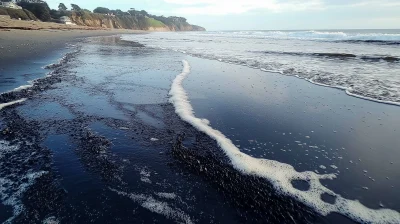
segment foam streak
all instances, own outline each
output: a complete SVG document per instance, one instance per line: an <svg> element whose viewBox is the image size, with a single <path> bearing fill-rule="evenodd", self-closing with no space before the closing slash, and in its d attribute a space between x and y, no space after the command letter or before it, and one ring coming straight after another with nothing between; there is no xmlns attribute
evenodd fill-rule
<svg viewBox="0 0 400 224"><path fill-rule="evenodd" d="M27 98L23 98L23 99L18 100L6 103L4 103L0 104L0 110L4 109L4 108L15 104L24 102L26 99Z"/></svg>
<svg viewBox="0 0 400 224"><path fill-rule="evenodd" d="M302 172L298 172L290 165L271 160L254 158L242 152L223 134L219 131L212 128L209 123L195 116L187 94L182 86L184 79L190 74L190 66L188 62L183 59L183 70L181 74L177 75L173 82L169 93L170 97L169 101L174 105L175 111L183 121L187 122L199 130L208 135L215 140L226 155L230 160L234 168L246 175L255 175L267 179L280 194L286 195L292 197L310 207L320 214L325 216L334 212L339 213L362 223L400 223L400 214L394 210L386 209L382 209L376 210L367 208L358 201L349 200L344 198L325 187L320 182L321 179L332 179L337 177L333 174L320 175L310 171ZM310 185L309 191L302 191L295 188L291 183L294 180L300 180L307 181ZM330 204L322 201L321 194L328 194L336 197L335 204Z"/></svg>
<svg viewBox="0 0 400 224"><path fill-rule="evenodd" d="M189 216L183 212L176 208L171 207L168 203L156 200L151 196L144 195L142 194L138 194L128 193L111 188L108 188L112 191L122 196L127 197L134 201L135 202L139 203L143 208L147 209L152 212L162 215L170 219L174 219L176 222L180 223L191 224L193 223Z"/></svg>

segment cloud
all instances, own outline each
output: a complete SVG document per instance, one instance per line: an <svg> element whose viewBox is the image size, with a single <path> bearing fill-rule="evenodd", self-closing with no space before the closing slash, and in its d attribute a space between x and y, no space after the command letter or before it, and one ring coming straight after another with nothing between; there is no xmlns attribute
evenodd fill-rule
<svg viewBox="0 0 400 224"><path fill-rule="evenodd" d="M333 2L327 6L330 8L335 7L366 7L381 8L396 7L400 6L400 2L397 0L360 0L352 2L348 1L344 2L340 2L341 0L340 0L338 5L337 2Z"/></svg>
<svg viewBox="0 0 400 224"><path fill-rule="evenodd" d="M263 10L273 12L300 11L307 10L318 10L324 8L324 4L322 0L310 0L306 1L294 0L287 0L283 1L273 0L163 0L167 3L173 4L177 5L176 12L182 14L204 14L211 15L241 14L243 13L256 10Z"/></svg>
<svg viewBox="0 0 400 224"><path fill-rule="evenodd" d="M174 13L197 15L217 15L240 14L253 11L263 11L277 13L300 11L320 10L324 10L336 8L366 7L371 8L381 8L400 7L400 2L396 0L320 0L164 0L164 2L173 5Z"/></svg>

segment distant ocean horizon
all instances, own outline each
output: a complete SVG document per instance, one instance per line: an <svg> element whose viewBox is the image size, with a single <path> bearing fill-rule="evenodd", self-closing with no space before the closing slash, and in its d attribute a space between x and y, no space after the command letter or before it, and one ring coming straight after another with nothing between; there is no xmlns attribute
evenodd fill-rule
<svg viewBox="0 0 400 224"><path fill-rule="evenodd" d="M225 30L221 29L220 31L219 29L213 30L209 30L203 32L219 32L217 31L226 32L246 31L289 31L396 31L400 30L400 28L393 28L389 29L375 28L371 29L361 28L350 28L346 29L249 29L251 30L242 29L228 30L230 29Z"/></svg>

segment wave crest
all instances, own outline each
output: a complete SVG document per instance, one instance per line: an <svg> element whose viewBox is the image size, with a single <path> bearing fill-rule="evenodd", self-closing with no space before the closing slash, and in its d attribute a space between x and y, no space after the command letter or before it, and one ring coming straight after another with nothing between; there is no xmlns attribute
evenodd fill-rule
<svg viewBox="0 0 400 224"><path fill-rule="evenodd" d="M376 62L382 61L391 62L396 62L400 61L400 58L395 56L385 55L359 55L348 53L318 53L296 52L292 52L270 51L264 51L260 52L254 51L250 51L248 52L259 53L278 55L283 55L300 56L323 57L327 58L348 59L359 59L367 61Z"/></svg>
<svg viewBox="0 0 400 224"><path fill-rule="evenodd" d="M204 34L199 34L205 36L219 36L224 37L228 35L232 37L245 38L277 39L288 39L311 40L339 41L353 43L362 43L393 44L400 44L400 33L380 33L376 31L372 33L366 32L354 32L332 31L318 31L311 30L307 31L248 31L226 32L212 32Z"/></svg>

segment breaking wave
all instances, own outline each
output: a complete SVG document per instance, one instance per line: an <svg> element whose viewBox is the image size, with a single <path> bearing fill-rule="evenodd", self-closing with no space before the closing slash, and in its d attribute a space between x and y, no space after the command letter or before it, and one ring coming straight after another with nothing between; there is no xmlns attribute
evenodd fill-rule
<svg viewBox="0 0 400 224"><path fill-rule="evenodd" d="M259 53L281 55L299 56L316 57L335 58L344 60L345 59L356 59L373 62L378 62L382 61L391 62L399 62L400 58L395 56L385 55L382 56L378 55L359 55L348 53L318 53L296 52L290 52L270 51L264 51ZM251 51L256 53L258 52L256 51Z"/></svg>
<svg viewBox="0 0 400 224"><path fill-rule="evenodd" d="M179 115L181 119L190 124L216 141L225 154L230 160L233 167L244 175L255 175L264 178L272 184L274 188L278 193L292 197L313 209L320 214L325 216L331 213L339 213L361 223L400 223L400 214L394 210L386 209L382 209L376 210L367 208L358 201L346 199L327 188L319 182L323 179L332 179L336 178L336 174L328 174L320 175L311 171L297 172L291 165L272 160L254 158L242 152L221 132L212 128L206 120L195 117L194 113L187 94L182 85L184 80L190 74L190 66L188 62L184 60L182 73L176 76L173 82L169 93L170 97L170 102L175 106L175 112ZM304 181L309 183L310 187L307 191L298 190L292 185L292 181ZM328 194L336 198L335 202L331 204L323 201L320 196L324 194Z"/></svg>
<svg viewBox="0 0 400 224"><path fill-rule="evenodd" d="M287 39L310 40L335 41L340 41L352 43L361 43L382 44L395 45L400 44L400 34L396 33L389 33L391 32L383 33L375 32L371 33L366 31L364 32L354 32L332 31L315 31L311 30L309 31L250 31L216 32L211 32L202 35L209 36L226 36L227 34L233 37L242 38L248 38L271 39Z"/></svg>
<svg viewBox="0 0 400 224"><path fill-rule="evenodd" d="M386 45L400 45L400 41L384 40L344 40L342 41L348 43L369 44Z"/></svg>

